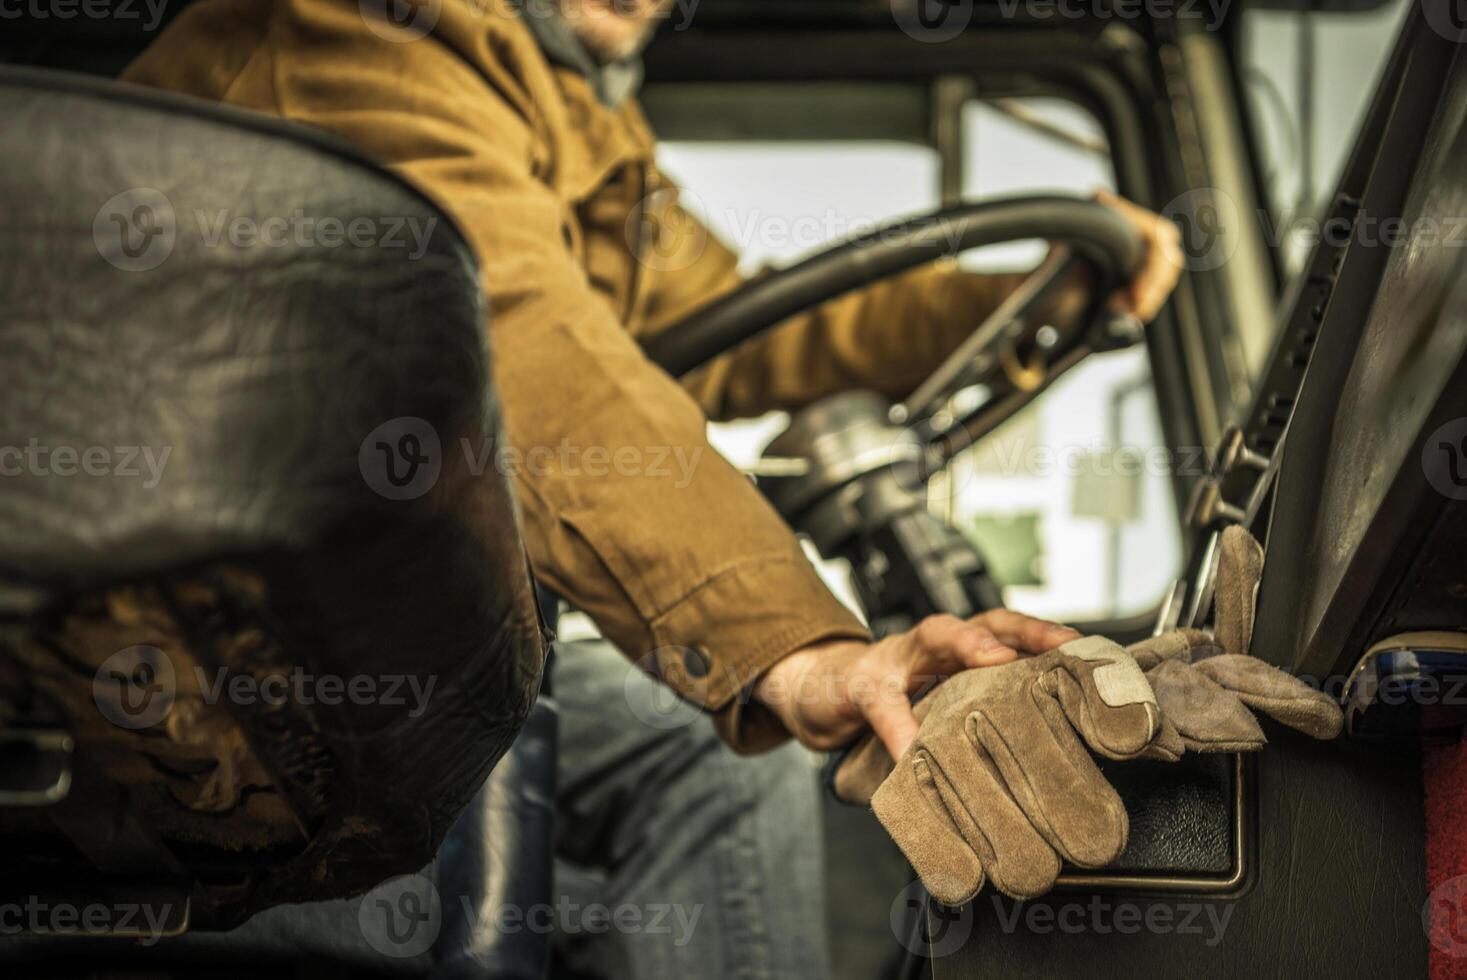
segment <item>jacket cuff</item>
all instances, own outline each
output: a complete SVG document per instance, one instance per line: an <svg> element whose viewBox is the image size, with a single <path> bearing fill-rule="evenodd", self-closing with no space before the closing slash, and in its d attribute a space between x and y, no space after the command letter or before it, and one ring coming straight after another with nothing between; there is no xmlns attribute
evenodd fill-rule
<svg viewBox="0 0 1467 980"><path fill-rule="evenodd" d="M831 594L803 554L744 560L715 574L650 625L656 647L648 665L654 674L682 697L713 713L715 726L723 740L740 753L766 752L790 737L771 711L752 701L753 684L778 660L812 643L841 638L869 639L869 632L849 609Z"/></svg>

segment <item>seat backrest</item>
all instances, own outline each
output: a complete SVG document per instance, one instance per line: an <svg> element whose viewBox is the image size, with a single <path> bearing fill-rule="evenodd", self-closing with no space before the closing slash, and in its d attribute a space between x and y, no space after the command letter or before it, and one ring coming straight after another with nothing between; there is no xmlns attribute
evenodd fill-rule
<svg viewBox="0 0 1467 980"><path fill-rule="evenodd" d="M507 476L494 465L500 433L476 264L457 227L416 190L342 144L290 124L193 100L59 74L0 69L0 502L0 611L9 631L0 647L0 704L44 703L78 746L116 764L143 729L172 782L160 789L145 774L119 780L129 807L186 872L208 864L202 903L226 922L262 905L349 893L422 866L511 740L532 704L543 664L543 639ZM268 675L377 679L376 697L291 698L272 711L206 694L218 672L259 680ZM199 720L219 706L243 756L233 785L191 783L178 764L218 731ZM150 726L117 724L110 677L157 676L167 666L173 710ZM250 816L273 812L277 831L253 837ZM204 763L226 765L225 749L207 749ZM108 656L134 658L108 675ZM400 692L431 690L426 705Z"/></svg>
<svg viewBox="0 0 1467 980"><path fill-rule="evenodd" d="M88 0L84 3L72 3L62 2L33 2L9 4L0 11L0 62L56 69L114 78L183 10L196 0Z"/></svg>

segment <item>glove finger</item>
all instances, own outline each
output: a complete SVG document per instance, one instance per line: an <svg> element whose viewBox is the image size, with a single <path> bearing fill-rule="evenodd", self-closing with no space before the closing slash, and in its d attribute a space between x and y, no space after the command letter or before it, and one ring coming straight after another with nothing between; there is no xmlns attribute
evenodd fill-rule
<svg viewBox="0 0 1467 980"><path fill-rule="evenodd" d="M1235 694L1242 702L1286 725L1318 739L1329 740L1339 735L1343 722L1341 709L1332 697L1275 667L1251 656L1224 654L1199 662L1194 669Z"/></svg>
<svg viewBox="0 0 1467 980"><path fill-rule="evenodd" d="M1041 697L1036 708L1025 709L1018 705L988 706L968 718L968 736L985 751L1030 822L1059 854L1078 867L1097 867L1113 861L1125 847L1128 834L1128 817L1117 793L1100 772L1055 702Z"/></svg>
<svg viewBox="0 0 1467 980"><path fill-rule="evenodd" d="M1139 758L1170 762L1177 762L1187 750L1187 744L1163 710L1160 726L1156 736Z"/></svg>
<svg viewBox="0 0 1467 980"><path fill-rule="evenodd" d="M1143 671L1148 671L1165 660L1178 659L1189 662L1193 659L1221 652L1211 637L1203 631L1194 629L1174 629L1124 647Z"/></svg>
<svg viewBox="0 0 1467 980"><path fill-rule="evenodd" d="M1147 674L1161 711L1187 748L1201 752L1259 751L1267 741L1256 720L1238 697L1213 681L1196 666L1173 660L1162 663Z"/></svg>
<svg viewBox="0 0 1467 980"><path fill-rule="evenodd" d="M872 807L879 821L901 850L932 896L946 905L960 905L972 899L984 884L984 869L973 849L956 831L934 784L929 763L920 753L912 752L902 759L872 797Z"/></svg>
<svg viewBox="0 0 1467 980"><path fill-rule="evenodd" d="M933 775L940 797L960 835L972 843L991 883L1005 894L1015 898L1030 898L1051 890L1060 870L1060 859L1013 798L991 760L966 736L953 732L950 737L927 744L934 766Z"/></svg>
<svg viewBox="0 0 1467 980"><path fill-rule="evenodd" d="M1264 552L1260 544L1246 528L1239 524L1224 529L1220 539L1217 577L1215 583L1215 634L1224 651L1233 654L1246 654L1250 652L1258 589L1263 568Z"/></svg>
<svg viewBox="0 0 1467 980"><path fill-rule="evenodd" d="M1071 724L1090 747L1103 756L1114 759L1130 759L1144 751L1159 729L1160 717L1149 683L1137 664L1120 646L1102 637L1092 636L1063 645L1057 669L1047 671L1040 679L1038 690L1058 700Z"/></svg>
<svg viewBox="0 0 1467 980"><path fill-rule="evenodd" d="M892 771L895 764L882 739L874 731L859 740L848 752L835 771L831 784L837 798L848 803L867 806L878 786ZM930 695L917 702L913 707L913 716L920 725L935 707L940 711L947 695L959 693L957 687L944 685Z"/></svg>

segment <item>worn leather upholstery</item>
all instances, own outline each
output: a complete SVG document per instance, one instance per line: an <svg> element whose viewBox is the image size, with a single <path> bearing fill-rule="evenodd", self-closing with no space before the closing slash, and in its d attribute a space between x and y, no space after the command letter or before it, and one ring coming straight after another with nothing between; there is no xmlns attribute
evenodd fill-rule
<svg viewBox="0 0 1467 980"><path fill-rule="evenodd" d="M101 447L108 464L38 466L11 452L0 492L0 613L11 623L54 615L74 597L122 582L163 580L224 562L263 584L265 606L254 621L276 641L272 666L349 677L408 673L435 683L427 712L408 713L414 702L291 706L274 730L257 718L244 721L252 745L271 763L307 839L296 852L210 857L247 872L247 885L212 910L225 925L273 903L342 896L425 865L527 718L541 677L545 645L507 479L492 464L500 432L475 263L459 231L426 198L344 146L279 122L198 102L43 72L0 68L0 435L0 447ZM130 446L169 453L155 480L119 473ZM385 462L414 479L398 488L385 476ZM271 236L265 244L230 232L236 225Z"/></svg>
<svg viewBox="0 0 1467 980"><path fill-rule="evenodd" d="M537 980L547 975L551 943L540 913L555 901L551 890L558 716L555 701L542 692L518 738L450 831L435 861L406 877L356 897L268 908L232 931L195 931L151 945L85 938L26 936L0 938L0 963L21 975L62 965L66 976L140 969L149 977L262 976L280 970L290 976L421 977L449 980L492 977L496 980ZM398 898L404 881L436 899L437 913L413 930L382 915L377 901Z"/></svg>

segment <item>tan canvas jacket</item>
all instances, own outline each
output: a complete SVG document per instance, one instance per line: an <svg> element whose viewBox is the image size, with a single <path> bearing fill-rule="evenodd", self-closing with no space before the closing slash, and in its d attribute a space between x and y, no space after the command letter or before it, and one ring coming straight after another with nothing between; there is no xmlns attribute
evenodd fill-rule
<svg viewBox="0 0 1467 980"><path fill-rule="evenodd" d="M654 137L635 102L607 109L581 74L551 65L509 0L442 0L416 8L432 21L395 25L366 13L375 5L357 0L203 0L188 7L126 74L125 79L280 116L343 136L423 189L463 227L479 259L490 313L488 328L509 441L521 454L515 477L531 559L539 578L593 617L608 638L683 695L715 713L722 736L741 751L764 749L784 737L771 715L746 704L751 683L778 658L818 640L866 635L861 623L825 589L792 533L748 480L707 445L704 422L797 407L839 389L868 386L899 398L976 324L1015 280L930 267L837 300L778 328L680 383L647 362L636 342L739 283L733 253L694 221L654 162Z"/></svg>

